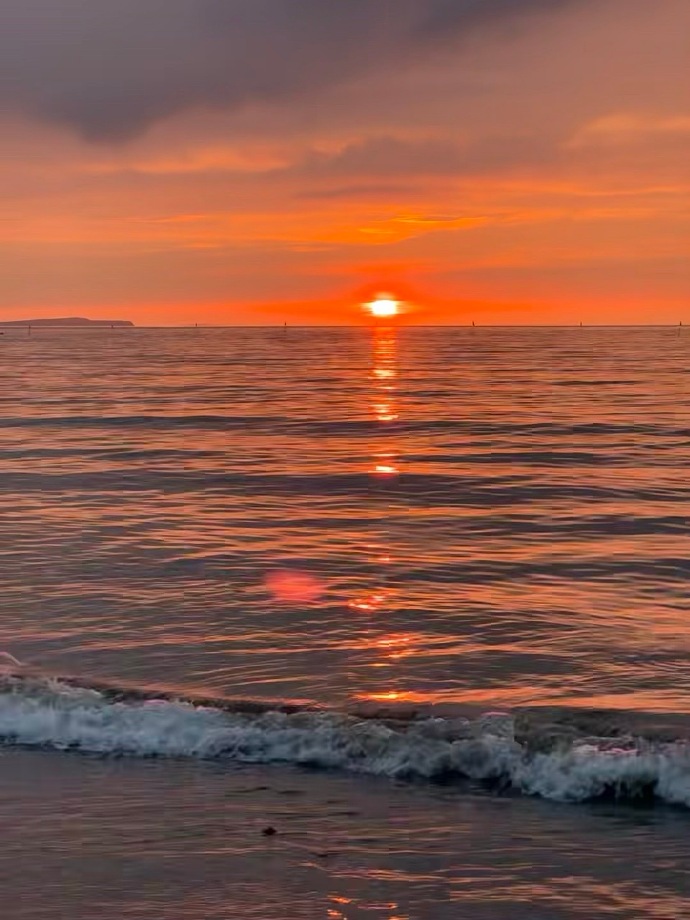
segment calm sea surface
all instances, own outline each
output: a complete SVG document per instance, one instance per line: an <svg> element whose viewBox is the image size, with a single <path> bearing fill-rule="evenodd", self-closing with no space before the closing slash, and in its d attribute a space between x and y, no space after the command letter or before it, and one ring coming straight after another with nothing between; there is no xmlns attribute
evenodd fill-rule
<svg viewBox="0 0 690 920"><path fill-rule="evenodd" d="M248 329L79 331L5 331L0 356L1 585L4 602L0 648L45 669L222 693L339 702L354 697L515 703L555 701L690 711L690 590L690 338L668 329L373 329Z"/></svg>
<svg viewBox="0 0 690 920"><path fill-rule="evenodd" d="M7 329L0 339L0 649L38 674L72 675L193 695L315 703L339 710L365 705L473 704L489 709L542 704L690 714L690 331L665 328L375 328L33 330ZM5 784L0 811L13 831L0 861L0 875L16 900L6 920L118 918L386 918L672 918L690 916L690 886L676 869L687 854L686 814L605 809L396 786L387 780L322 775L313 783L292 766L246 777L244 767L102 761L4 747L0 765ZM45 866L54 886L66 872L70 906L55 914L55 897L21 872L34 846L51 854ZM247 843L263 818L299 824L289 844ZM225 802L236 818L232 832L218 818ZM627 835L632 855L622 862L617 842ZM233 888L223 867L241 865Z"/></svg>

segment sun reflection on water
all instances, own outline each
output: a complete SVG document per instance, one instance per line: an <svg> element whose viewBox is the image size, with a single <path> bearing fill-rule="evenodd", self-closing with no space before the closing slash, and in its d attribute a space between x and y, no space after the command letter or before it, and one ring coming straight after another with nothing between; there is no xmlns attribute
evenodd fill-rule
<svg viewBox="0 0 690 920"><path fill-rule="evenodd" d="M396 496L396 484L402 474L401 453L397 438L400 415L398 396L399 366L398 353L398 329L393 325L375 324L372 328L372 360L369 374L370 390L369 405L372 418L376 423L370 450L371 462L368 471L371 477L376 522L365 548L373 572L371 586L350 601L350 609L360 615L368 626L358 647L363 657L364 672L377 677L371 691L361 685L351 694L356 701L393 702L410 701L414 695L396 685L392 670L398 662L415 654L415 634L389 630L390 619L399 612L402 602L399 587L395 582L396 553L394 549L396 518L400 513L400 503ZM387 670L389 676L382 688L381 674Z"/></svg>
<svg viewBox="0 0 690 920"><path fill-rule="evenodd" d="M410 920L409 916L398 913L399 905L395 902L366 902L356 898L349 898L333 894L328 896L327 901L329 905L337 905L337 907L327 907L326 917L336 920L348 920L348 914L341 912L346 909L356 909L359 917L362 910L380 915L382 920Z"/></svg>
<svg viewBox="0 0 690 920"><path fill-rule="evenodd" d="M372 472L397 475L400 471L395 461L398 451L395 446L394 431L390 424L400 418L398 406L396 381L398 377L398 332L395 327L375 325L372 330L372 364L370 378L372 386L371 395L371 409L374 419L381 424L381 429L376 435L372 451L374 463Z"/></svg>
<svg viewBox="0 0 690 920"><path fill-rule="evenodd" d="M399 419L395 382L398 376L398 348L397 329L393 326L375 324L372 328L372 358L370 371L368 375L371 385L369 400L370 411L377 425L371 444L371 463L367 471L372 478L373 495L378 503L376 509L376 523L369 543L364 547L375 572L372 587L349 601L349 608L361 613L376 613L390 607L394 593L390 584L389 571L394 559L391 549L391 497L387 488L381 493L376 483L386 483L391 486L400 474L399 452L395 440L395 427L390 424Z"/></svg>

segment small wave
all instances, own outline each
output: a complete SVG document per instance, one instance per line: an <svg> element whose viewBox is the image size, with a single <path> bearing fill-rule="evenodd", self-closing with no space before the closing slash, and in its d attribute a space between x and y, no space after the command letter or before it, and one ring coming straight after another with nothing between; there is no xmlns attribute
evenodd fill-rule
<svg viewBox="0 0 690 920"><path fill-rule="evenodd" d="M690 807L690 745L666 732L621 733L611 714L561 711L559 716L540 710L485 714L475 717L390 712L346 713L290 705L278 706L250 701L177 700L171 695L21 674L0 675L0 739L3 743L111 755L235 760L246 763L284 763L423 781L446 781L462 778L496 782L515 791L563 802L578 802L609 796L624 800L646 798ZM581 733L583 729L609 731L609 735Z"/></svg>
<svg viewBox="0 0 690 920"><path fill-rule="evenodd" d="M611 438L637 438L641 435L650 435L658 442L668 438L687 440L690 436L690 428L666 423L638 422L603 422L597 421L569 423L554 421L517 422L496 420L441 418L425 419L408 417L392 421L387 427L398 435L421 433L425 436L435 433L446 435L459 434L463 436L520 438L527 437L553 439L582 437L590 448L595 438L607 444ZM282 422L291 430L315 436L327 436L368 437L374 432L380 431L381 422L371 419L347 419L329 420L310 418L298 419L285 417Z"/></svg>
<svg viewBox="0 0 690 920"><path fill-rule="evenodd" d="M107 416L72 415L68 416L18 416L0 417L0 428L142 428L154 430L179 429L195 429L215 431L223 431L229 429L245 429L249 427L277 425L285 420L280 416L261 416L193 415L180 416L167 415Z"/></svg>
<svg viewBox="0 0 690 920"><path fill-rule="evenodd" d="M13 671L24 666L23 664L11 654L5 651L0 651L0 674Z"/></svg>

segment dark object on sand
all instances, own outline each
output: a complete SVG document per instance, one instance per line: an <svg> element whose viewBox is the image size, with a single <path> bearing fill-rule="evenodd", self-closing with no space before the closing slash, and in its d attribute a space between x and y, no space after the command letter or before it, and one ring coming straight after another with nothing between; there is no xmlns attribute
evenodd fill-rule
<svg viewBox="0 0 690 920"><path fill-rule="evenodd" d="M277 832L275 828L271 826L267 827L262 830L262 834L265 836L273 836L277 834Z"/></svg>

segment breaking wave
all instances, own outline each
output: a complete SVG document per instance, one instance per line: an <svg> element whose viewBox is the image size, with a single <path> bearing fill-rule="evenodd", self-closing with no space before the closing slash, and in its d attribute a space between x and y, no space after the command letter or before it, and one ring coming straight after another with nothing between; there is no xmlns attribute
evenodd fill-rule
<svg viewBox="0 0 690 920"><path fill-rule="evenodd" d="M446 782L463 779L494 782L502 788L564 802L579 802L603 797L656 800L690 807L690 746L675 729L660 729L652 715L648 726L626 731L624 718L609 712L537 709L517 710L511 713L488 713L472 718L457 715L435 716L427 712L396 713L389 710L346 713L323 709L245 701L178 699L172 695L26 674L6 673L0 677L0 743L121 756L217 759L247 763L284 763L412 780Z"/></svg>

